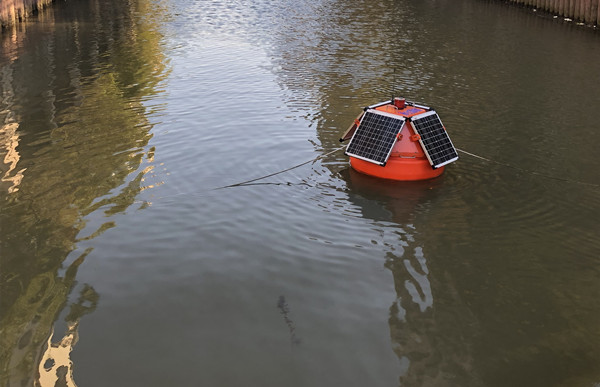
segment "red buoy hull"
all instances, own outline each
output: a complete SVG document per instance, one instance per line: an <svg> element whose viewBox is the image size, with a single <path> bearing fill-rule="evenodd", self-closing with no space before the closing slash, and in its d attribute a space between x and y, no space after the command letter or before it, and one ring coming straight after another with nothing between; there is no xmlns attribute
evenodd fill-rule
<svg viewBox="0 0 600 387"><path fill-rule="evenodd" d="M439 176L444 172L444 167L433 169L427 159L421 158L410 158L395 156L391 156L388 160L385 166L382 166L353 157L350 157L350 163L352 168L357 171L364 174L384 179L405 181L428 180Z"/></svg>

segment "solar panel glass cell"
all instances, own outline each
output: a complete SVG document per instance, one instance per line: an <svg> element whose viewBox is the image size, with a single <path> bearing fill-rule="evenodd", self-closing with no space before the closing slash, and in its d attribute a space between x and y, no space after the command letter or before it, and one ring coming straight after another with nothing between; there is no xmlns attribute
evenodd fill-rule
<svg viewBox="0 0 600 387"><path fill-rule="evenodd" d="M355 157L381 165L385 165L395 143L398 134L402 130L405 120L403 117L374 110L367 110L363 116L358 127L351 140L346 151L347 155Z"/></svg>
<svg viewBox="0 0 600 387"><path fill-rule="evenodd" d="M445 130L443 125L439 117L435 111L431 111L412 118L411 122L414 128L420 137L420 142L432 166L436 168L443 166L458 159L458 154Z"/></svg>

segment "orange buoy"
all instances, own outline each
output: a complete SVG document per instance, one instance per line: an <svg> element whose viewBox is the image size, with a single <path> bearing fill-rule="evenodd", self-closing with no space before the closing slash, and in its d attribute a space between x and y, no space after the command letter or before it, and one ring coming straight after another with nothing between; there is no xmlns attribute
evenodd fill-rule
<svg viewBox="0 0 600 387"><path fill-rule="evenodd" d="M351 140L346 152L350 159L351 167L358 172L380 178L394 180L410 181L431 179L440 176L444 171L444 165L456 160L458 156L437 115L431 108L407 102L402 98L394 98L393 100L370 106L358 117L339 141ZM392 128L382 135L381 126L386 126L382 121L392 122L394 117L401 121L389 123L401 128L397 134ZM377 148L377 157L373 157L372 148ZM353 141L362 143L359 147L353 146ZM365 121L366 112L375 118L369 118Z"/></svg>

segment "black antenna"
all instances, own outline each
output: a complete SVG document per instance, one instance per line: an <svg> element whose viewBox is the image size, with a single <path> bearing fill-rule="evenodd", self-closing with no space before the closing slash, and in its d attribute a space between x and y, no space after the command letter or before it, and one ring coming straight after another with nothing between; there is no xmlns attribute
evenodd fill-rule
<svg viewBox="0 0 600 387"><path fill-rule="evenodd" d="M394 98L396 90L395 91L396 75L396 69L394 66L393 71L393 78L392 93L391 104L394 104Z"/></svg>
<svg viewBox="0 0 600 387"><path fill-rule="evenodd" d="M393 94L396 94L397 80L396 66L395 68L394 66L394 74L393 83L394 81L393 88Z"/></svg>

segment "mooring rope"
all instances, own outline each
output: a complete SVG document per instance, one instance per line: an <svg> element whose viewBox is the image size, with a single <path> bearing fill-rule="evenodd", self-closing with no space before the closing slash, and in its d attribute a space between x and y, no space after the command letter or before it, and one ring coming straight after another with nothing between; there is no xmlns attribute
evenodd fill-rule
<svg viewBox="0 0 600 387"><path fill-rule="evenodd" d="M526 173L550 179L588 186L591 187L600 188L599 184L588 183L575 180L558 177L522 168L509 164L497 161L457 148L456 149L457 151L472 157L488 162L493 163L514 169ZM319 155L311 159L287 168L279 171L245 181L218 187L210 189L210 191L242 186L274 176L290 171L310 163L316 162L317 160L335 153L345 148L348 145L344 145L324 154Z"/></svg>
<svg viewBox="0 0 600 387"><path fill-rule="evenodd" d="M469 152L458 148L456 148L457 151L472 157L488 162L504 166L526 173L550 179L588 186L598 188L600 185L591 183L583 182L575 180L558 177L522 168L509 164L497 161ZM211 189L216 190L247 185L251 183L284 173L316 161L321 158L328 156L340 150L344 149L347 145L345 145L329 152L318 156L312 159L279 171L266 175L241 182Z"/></svg>
<svg viewBox="0 0 600 387"><path fill-rule="evenodd" d="M211 188L191 193L189 192L181 192L179 193L155 198L155 200L173 199L173 198L181 196L196 196L208 193L209 192L229 188L253 185L258 185L261 183L255 184L250 184L261 180L287 172L318 160L324 157L328 156L345 148L347 146L345 145L328 152L317 156L311 159L287 168L276 172L244 181L219 187ZM145 204L149 201L143 200L137 200L132 203L139 204L137 203ZM267 182L262 184L268 184Z"/></svg>
<svg viewBox="0 0 600 387"><path fill-rule="evenodd" d="M570 179L558 177L534 171L529 170L522 168L509 164L497 161L474 154L458 148L456 150L472 157L492 163L511 168L528 174L535 175L546 178L565 182L583 185L591 187L599 188L600 184L589 183Z"/></svg>
<svg viewBox="0 0 600 387"><path fill-rule="evenodd" d="M209 189L192 194L190 193L180 193L161 197L158 199L169 199L177 196L190 195L196 195L207 192L229 188L253 185L252 183L293 170L310 163L313 163L320 159L335 153L345 148L348 145L344 145L331 151L317 156L311 159L279 171L258 177L240 182ZM456 148L457 151L472 157L483 161L500 165L525 173L559 181L567 182L577 184L584 185L589 187L600 188L599 184L588 183L554 176L534 171L529 170L512 165L487 158L458 148ZM143 203L145 201L138 201Z"/></svg>
<svg viewBox="0 0 600 387"><path fill-rule="evenodd" d="M205 190L194 194L184 192L176 194L155 198L158 199L170 199L178 196L191 195L197 195L199 194L222 189L243 186L274 176L290 171L335 153L345 148L348 145L344 145L331 151L317 156L311 159L282 170L252 179L236 183ZM494 160L457 148L456 149L457 151L472 157L488 162L511 168L519 171L525 173L559 181L582 185L595 188L600 188L600 184L596 184L558 177L534 171L529 170L505 163ZM132 203L139 203L146 204L147 200L137 200Z"/></svg>
<svg viewBox="0 0 600 387"><path fill-rule="evenodd" d="M316 162L319 159L330 155L346 147L346 145L335 149L327 153L318 156L312 159L293 166L280 171L259 177L245 181L215 188L211 190L216 190L246 185L253 182L261 180L290 171L312 162Z"/></svg>

